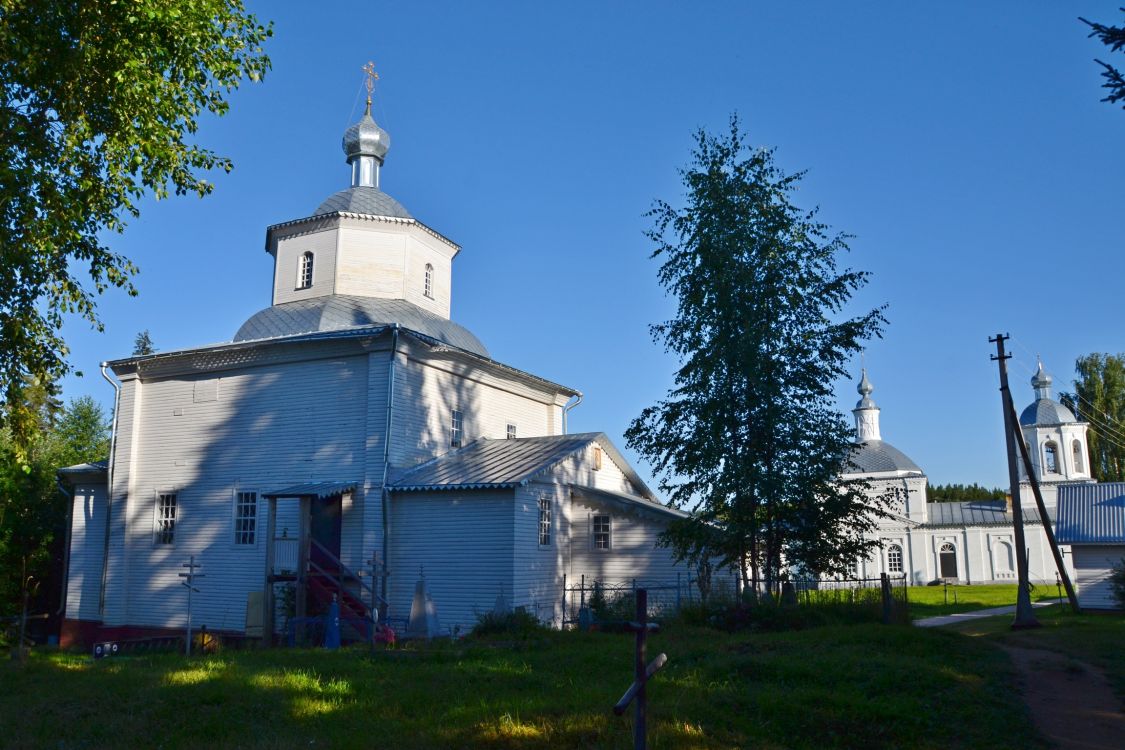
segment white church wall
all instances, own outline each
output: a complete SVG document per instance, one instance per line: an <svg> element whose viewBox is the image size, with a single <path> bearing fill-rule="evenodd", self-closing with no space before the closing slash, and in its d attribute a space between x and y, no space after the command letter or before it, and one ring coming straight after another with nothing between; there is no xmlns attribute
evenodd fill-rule
<svg viewBox="0 0 1125 750"><path fill-rule="evenodd" d="M1121 565L1125 555L1125 545L1073 545L1073 556L1076 573L1074 577L1080 606L1084 608L1097 609L1122 609L1114 596L1110 578L1113 567Z"/></svg>
<svg viewBox="0 0 1125 750"><path fill-rule="evenodd" d="M513 589L507 595L512 606L522 606L545 622L561 625L561 607L564 572L568 569L572 531L566 511L570 492L562 485L555 483L531 483L527 486L516 489L514 494ZM549 503L551 512L551 529L550 542L546 545L539 545L539 501L541 497Z"/></svg>
<svg viewBox="0 0 1125 750"><path fill-rule="evenodd" d="M595 454L599 448L595 443L590 445L579 455L573 456L560 464L553 473L559 482L577 484L603 490L639 496L639 489L634 487L620 467L612 460L607 452L602 451L601 468L596 468Z"/></svg>
<svg viewBox="0 0 1125 750"><path fill-rule="evenodd" d="M367 227L340 226L335 294L354 295L384 298L401 298L403 294L406 238L400 227L379 222L367 222Z"/></svg>
<svg viewBox="0 0 1125 750"><path fill-rule="evenodd" d="M128 610L127 606L129 557L127 553L127 521L139 502L134 485L135 461L138 450L138 435L143 397L143 387L139 379L126 375L121 380L117 411L111 496L107 513L110 526L110 543L108 549L108 573L105 584L105 604L102 621L109 626L127 623Z"/></svg>
<svg viewBox="0 0 1125 750"><path fill-rule="evenodd" d="M576 581L584 575L588 584L595 580L612 583L626 583L636 579L638 585L675 583L677 572L682 572L686 581L688 567L675 565L671 549L657 547L658 536L667 526L668 522L656 515L659 511L654 512L626 507L625 503L605 502L572 494L567 513L568 524L571 530L569 579ZM611 523L609 549L596 548L593 519L597 515L608 515Z"/></svg>
<svg viewBox="0 0 1125 750"><path fill-rule="evenodd" d="M489 492L412 492L395 494L390 504L392 544L389 566L392 572L388 595L391 618L408 618L416 583L423 572L443 630L459 626L462 634L473 627L479 614L490 610L502 587L510 598L513 590L513 540L515 521L512 490Z"/></svg>
<svg viewBox="0 0 1125 750"><path fill-rule="evenodd" d="M452 260L454 250L445 243L416 228L406 237L405 248L405 260L403 297L408 301L446 318L450 318L451 294ZM432 296L425 295L425 268L428 263L433 267Z"/></svg>
<svg viewBox="0 0 1125 750"><path fill-rule="evenodd" d="M265 558L266 502L259 493L302 481L315 480L359 481L363 474L366 416L367 357L360 356L227 371L221 377L195 376L146 382L139 426L139 446L130 465L128 567L112 569L128 584L127 623L170 628L184 622L184 603L178 574L190 555L196 555L207 577L195 602L195 619L213 628L242 629L247 592L261 589ZM253 546L234 543L234 498L238 490L258 492L257 534ZM176 493L176 524L173 544L155 544L154 535L157 494ZM360 514L344 508L342 551L352 548L359 533ZM343 561L357 568L358 559Z"/></svg>
<svg viewBox="0 0 1125 750"><path fill-rule="evenodd" d="M338 230L328 224L317 224L315 231L298 233L283 237L277 241L275 260L273 304L279 304L333 294L335 283ZM306 252L312 252L314 256L312 287L298 289L299 258Z"/></svg>
<svg viewBox="0 0 1125 750"><path fill-rule="evenodd" d="M394 467L407 468L451 450L450 440L452 412L455 408L463 413L462 446L482 437L505 439L508 423L516 424L518 438L556 434L552 396L532 391L516 383L508 383L482 369L454 371L456 364L401 356L396 372L394 426L392 430L391 462Z"/></svg>
<svg viewBox="0 0 1125 750"><path fill-rule="evenodd" d="M75 486L72 502L70 544L71 553L68 566L65 616L69 619L100 620L99 606L106 517L106 488L104 484L99 485L80 483Z"/></svg>

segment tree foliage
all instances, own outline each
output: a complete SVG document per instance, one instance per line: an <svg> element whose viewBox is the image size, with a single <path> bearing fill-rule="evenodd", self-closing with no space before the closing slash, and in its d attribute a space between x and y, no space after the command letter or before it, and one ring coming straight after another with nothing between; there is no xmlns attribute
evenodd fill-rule
<svg viewBox="0 0 1125 750"><path fill-rule="evenodd" d="M57 607L59 587L63 573L61 560L69 500L61 493L56 482L56 470L69 465L105 459L108 454L109 428L105 414L98 403L89 397L78 398L62 409L56 407L51 389L37 386L24 388L23 393L35 397L29 407L36 416L35 426L22 454L17 453L9 429L0 427L0 616L15 614L19 610L25 570L38 588L40 600L36 603L36 612Z"/></svg>
<svg viewBox="0 0 1125 750"><path fill-rule="evenodd" d="M133 355L138 356L149 355L155 353L155 345L147 329L136 335L134 342Z"/></svg>
<svg viewBox="0 0 1125 750"><path fill-rule="evenodd" d="M18 451L33 436L35 416L19 393L29 377L48 383L68 370L67 350L59 332L67 314L77 314L100 329L95 297L110 286L133 293L134 264L111 249L107 240L124 229L127 218L137 217L139 200L148 192L161 199L170 193L206 195L213 187L206 177L212 170L231 170L230 160L192 141L203 115L226 113L228 95L244 78L259 79L270 65L261 45L272 32L244 10L241 0L75 2L66 0L0 0L0 265L6 271L0 289L0 390L8 407L3 416Z"/></svg>
<svg viewBox="0 0 1125 750"><path fill-rule="evenodd" d="M1125 51L1125 26L1111 26L1089 21L1083 17L1079 19L1091 28L1090 37L1096 37L1114 53ZM1125 76L1113 66L1099 59L1094 60L1103 68L1102 76L1105 80L1102 86L1110 92L1101 100L1111 103L1123 102L1121 107L1125 108ZM1125 13L1125 8L1121 8L1122 13Z"/></svg>
<svg viewBox="0 0 1125 750"><path fill-rule="evenodd" d="M1060 394L1060 400L1083 421L1090 424L1087 436L1091 475L1100 482L1125 481L1125 354L1117 355L1094 353L1076 359L1076 370L1078 377L1074 382L1075 392Z"/></svg>
<svg viewBox="0 0 1125 750"><path fill-rule="evenodd" d="M959 484L927 485L927 502L965 502L979 500L1004 500L1009 492L999 488L990 488L974 483L969 485Z"/></svg>
<svg viewBox="0 0 1125 750"><path fill-rule="evenodd" d="M822 573L842 572L873 544L864 538L885 512L885 497L868 503L862 484L840 480L852 448L852 431L833 405L832 385L862 341L881 334L884 317L879 309L852 318L842 317L843 307L868 278L864 272L837 270L837 257L848 249L845 235L837 234L789 201L802 175L784 173L775 165L772 151L749 149L734 117L724 137L698 132L690 166L681 172L687 196L682 210L659 200L651 212L655 226L646 234L657 245L652 257L661 260L658 281L678 301L675 318L652 327L653 336L681 363L666 399L644 410L626 432L627 443L653 464L673 505L693 508L692 517L674 526L662 539L680 558L696 562L709 556L738 571L749 586L772 590L786 562Z"/></svg>

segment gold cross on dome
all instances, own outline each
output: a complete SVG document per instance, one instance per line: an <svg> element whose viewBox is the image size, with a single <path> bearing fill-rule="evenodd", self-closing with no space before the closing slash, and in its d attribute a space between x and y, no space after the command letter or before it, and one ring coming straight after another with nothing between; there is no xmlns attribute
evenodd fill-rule
<svg viewBox="0 0 1125 750"><path fill-rule="evenodd" d="M366 75L365 85L368 93L369 99L375 84L375 81L379 79L379 75L375 70L374 65L372 61L368 61L362 68Z"/></svg>

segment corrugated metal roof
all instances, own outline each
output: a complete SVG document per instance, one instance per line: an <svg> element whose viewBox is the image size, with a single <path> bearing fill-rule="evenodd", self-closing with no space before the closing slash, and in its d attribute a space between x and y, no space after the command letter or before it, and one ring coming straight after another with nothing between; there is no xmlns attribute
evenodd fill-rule
<svg viewBox="0 0 1125 750"><path fill-rule="evenodd" d="M1077 421L1073 413L1066 407L1060 403L1048 398L1041 398L1026 407L1019 417L1020 424L1025 426L1038 425L1051 425L1073 423Z"/></svg>
<svg viewBox="0 0 1125 750"><path fill-rule="evenodd" d="M1063 484L1058 487L1058 505L1056 535L1060 544L1084 544L1125 543L1125 483L1084 483L1080 484Z"/></svg>
<svg viewBox="0 0 1125 750"><path fill-rule="evenodd" d="M358 482L351 482L311 482L296 484L277 490L262 493L263 497L312 497L321 499L354 491Z"/></svg>
<svg viewBox="0 0 1125 750"><path fill-rule="evenodd" d="M921 525L925 527L959 526L1012 525L1012 513L1007 512L1005 500L982 500L966 502L935 502L927 504L928 521ZM1042 524L1041 517L1037 509L1023 508L1023 519L1026 524Z"/></svg>
<svg viewBox="0 0 1125 750"><path fill-rule="evenodd" d="M503 488L522 485L594 442L598 443L648 502L656 498L604 433L581 433L575 434L509 439L482 439L411 469L388 486L395 491L412 491Z"/></svg>
<svg viewBox="0 0 1125 750"><path fill-rule="evenodd" d="M412 218L406 208L395 199L377 188L368 186L353 186L334 194L321 203L313 215L317 216L337 212L343 212L400 218L407 219Z"/></svg>

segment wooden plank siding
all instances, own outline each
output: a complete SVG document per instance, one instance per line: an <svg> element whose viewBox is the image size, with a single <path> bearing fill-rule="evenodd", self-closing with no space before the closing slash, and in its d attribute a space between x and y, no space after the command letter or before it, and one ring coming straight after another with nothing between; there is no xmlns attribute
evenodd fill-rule
<svg viewBox="0 0 1125 750"><path fill-rule="evenodd" d="M67 574L66 608L65 615L68 619L100 620L99 604L106 518L106 488L104 484L98 485L80 483L75 487L72 503L70 547L71 551Z"/></svg>
<svg viewBox="0 0 1125 750"><path fill-rule="evenodd" d="M279 304L329 295L335 292L337 256L338 230L334 228L322 228L317 224L318 231L293 235L278 240L275 258L273 304ZM313 282L310 288L297 288L297 280L300 258L307 250L314 253Z"/></svg>
<svg viewBox="0 0 1125 750"><path fill-rule="evenodd" d="M1125 564L1125 545L1094 545L1076 544L1072 547L1079 601L1081 608L1098 609L1122 609L1121 605L1114 597L1110 577L1113 567Z"/></svg>
<svg viewBox="0 0 1125 750"><path fill-rule="evenodd" d="M478 614L490 610L503 587L506 596L511 597L513 576L513 558L511 552L514 529L512 490L491 491L403 493L394 496L390 504L392 536L390 567L392 573L388 598L391 618L408 618L416 583L423 571L443 630L459 626L464 633L475 624Z"/></svg>

